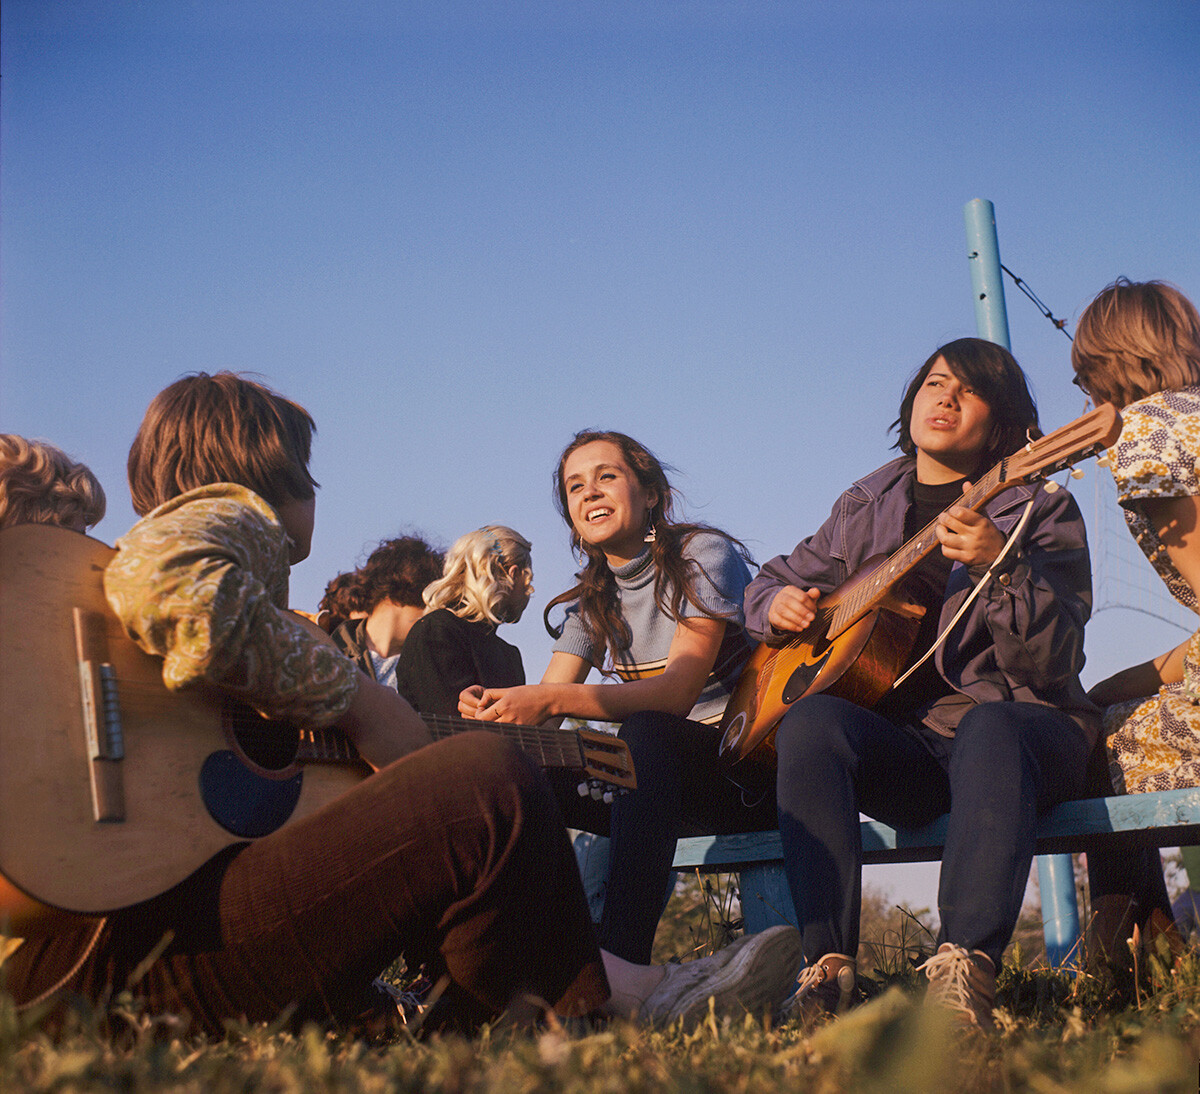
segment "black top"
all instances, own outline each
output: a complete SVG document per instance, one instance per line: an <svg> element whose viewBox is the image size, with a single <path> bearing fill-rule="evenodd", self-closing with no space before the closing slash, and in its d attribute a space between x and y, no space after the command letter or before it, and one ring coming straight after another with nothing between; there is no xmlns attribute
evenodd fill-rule
<svg viewBox="0 0 1200 1094"><path fill-rule="evenodd" d="M525 677L520 650L496 636L495 626L488 622L464 620L446 609L438 609L424 616L413 625L404 642L397 667L397 691L421 713L457 716L459 692L472 685L501 688L525 684Z"/></svg>
<svg viewBox="0 0 1200 1094"><path fill-rule="evenodd" d="M952 564L939 545L909 574L904 590L927 608L906 667L924 655L936 640L940 621L940 610ZM913 710L953 691L936 670L935 657L930 657L908 680L884 696L876 706L876 711L896 721L904 721ZM915 537L934 519L961 498L964 478L947 484L929 485L914 481L912 503L906 515L904 532L905 542Z"/></svg>

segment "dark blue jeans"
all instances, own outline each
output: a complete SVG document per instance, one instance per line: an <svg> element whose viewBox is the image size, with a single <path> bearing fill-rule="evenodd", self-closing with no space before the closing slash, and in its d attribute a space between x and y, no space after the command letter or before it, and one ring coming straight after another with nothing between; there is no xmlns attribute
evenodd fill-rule
<svg viewBox="0 0 1200 1094"><path fill-rule="evenodd" d="M609 878L598 936L601 947L625 959L640 964L648 964L678 837L685 835L711 834L770 829L775 825L776 809L772 795L755 802L748 801L741 790L724 776L718 754L719 728L652 710L635 714L624 720L618 735L628 743L637 779L637 790L614 799L607 828L611 839ZM568 826L603 832L603 826L594 823L594 802L567 799L562 802Z"/></svg>
<svg viewBox="0 0 1200 1094"><path fill-rule="evenodd" d="M1076 796L1082 788L1089 749L1085 734L1070 718L1051 707L1003 702L977 705L964 716L953 739L924 728L900 725L839 698L819 695L796 701L777 730L779 822L787 874L809 963L828 953L856 954L861 906L860 812L894 826L920 826L950 812L938 897L941 926L939 939L986 953L998 966L1020 911L1035 846L1036 818L1056 804Z"/></svg>

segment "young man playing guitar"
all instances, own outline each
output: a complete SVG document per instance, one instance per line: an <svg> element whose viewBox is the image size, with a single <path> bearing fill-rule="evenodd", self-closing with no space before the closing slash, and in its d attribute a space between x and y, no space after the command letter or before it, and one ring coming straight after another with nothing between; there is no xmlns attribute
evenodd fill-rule
<svg viewBox="0 0 1200 1094"><path fill-rule="evenodd" d="M943 346L928 359L908 387L897 423L901 456L861 480L842 495L825 524L790 554L768 562L746 590L746 628L776 646L828 623L823 600L874 556L888 555L926 528L937 540L894 599L894 617L912 623L914 660L949 630L934 656L870 708L831 694L809 694L792 702L776 731L778 809L787 873L802 932L807 966L801 975L794 1007L805 1020L843 1007L854 985L861 895L860 811L893 825L918 826L950 812L938 900L941 923L939 952L927 963L931 999L956 1009L967 1022L989 1027L996 971L1019 913L1033 853L1036 816L1079 791L1096 729L1095 710L1079 685L1084 628L1091 606L1091 575L1083 522L1071 495L1034 484L1001 491L978 511L954 502L996 462L1021 448L1037 425L1036 409L1020 368L1006 349L968 337ZM997 560L1027 506L1026 523L962 618L952 621L974 586ZM814 663L823 659L823 640L816 640Z"/></svg>
<svg viewBox="0 0 1200 1094"><path fill-rule="evenodd" d="M74 915L30 934L5 965L6 986L21 1007L70 991L101 1002L128 985L152 1013L174 1012L219 1037L227 1020L271 1021L291 1007L293 1019L350 1021L381 1006L372 979L399 955L443 984L441 1019L466 1028L504 1013L532 1015L547 1007L563 1017L602 1012L671 1020L704 1012L712 995L720 1008L760 1010L781 999L799 942L788 929L754 936L709 959L668 970L621 961L599 951L557 802L534 763L499 733L469 732L433 744L423 722L397 693L366 677L351 661L285 611L289 567L307 555L313 530L316 484L307 470L314 424L306 410L260 385L230 373L185 377L154 398L131 450L127 469L135 508L144 518L124 537L103 575L108 604L141 650L161 658L161 678L170 690L214 689L298 730L340 729L375 771L319 809L249 842L234 841L167 891L98 919Z"/></svg>

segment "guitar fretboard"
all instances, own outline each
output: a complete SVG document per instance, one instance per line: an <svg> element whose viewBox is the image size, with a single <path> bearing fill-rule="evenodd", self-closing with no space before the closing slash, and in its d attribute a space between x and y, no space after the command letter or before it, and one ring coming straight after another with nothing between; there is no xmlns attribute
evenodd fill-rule
<svg viewBox="0 0 1200 1094"><path fill-rule="evenodd" d="M939 544L936 532L939 518L935 518L916 535L905 543L866 578L853 587L833 610L828 631L830 636L836 636L877 606L891 589L918 566ZM1003 489L1012 484L1004 480L1004 471L1007 460L1002 460L967 491L955 504L977 511Z"/></svg>
<svg viewBox="0 0 1200 1094"><path fill-rule="evenodd" d="M441 739L469 730L497 732L509 738L543 767L583 770L585 765L577 734L573 731L495 722L482 722L448 716L423 714L421 715L434 739Z"/></svg>
<svg viewBox="0 0 1200 1094"><path fill-rule="evenodd" d="M470 730L482 730L498 733L509 738L543 767L583 770L586 766L577 734L572 731L494 722L482 722L442 715L420 714L432 737L437 741ZM340 763L359 762L361 758L356 748L339 730L330 728L301 730L297 759L306 762Z"/></svg>

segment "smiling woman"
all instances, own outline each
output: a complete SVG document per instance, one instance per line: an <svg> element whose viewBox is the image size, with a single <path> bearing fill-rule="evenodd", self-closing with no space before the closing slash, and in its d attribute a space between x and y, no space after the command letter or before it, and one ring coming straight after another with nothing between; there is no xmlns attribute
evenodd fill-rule
<svg viewBox="0 0 1200 1094"><path fill-rule="evenodd" d="M674 493L661 463L642 445L622 433L585 431L577 435L561 456L555 477L558 506L571 529L572 546L586 559L577 586L553 599L546 610L547 626L558 641L540 684L504 689L470 688L461 695L460 712L476 718L529 724L566 716L621 722L620 736L629 744L639 787L610 806L577 796L573 785L555 784L569 825L612 836L609 879L599 931L602 946L636 963L648 960L679 835L754 830L775 825L774 802L768 798L749 807L718 766L718 723L750 650L742 624L742 596L751 576L742 544L716 529L673 520ZM616 684L586 683L593 667L618 679ZM556 605L567 605L563 625L551 628L548 615Z"/></svg>

